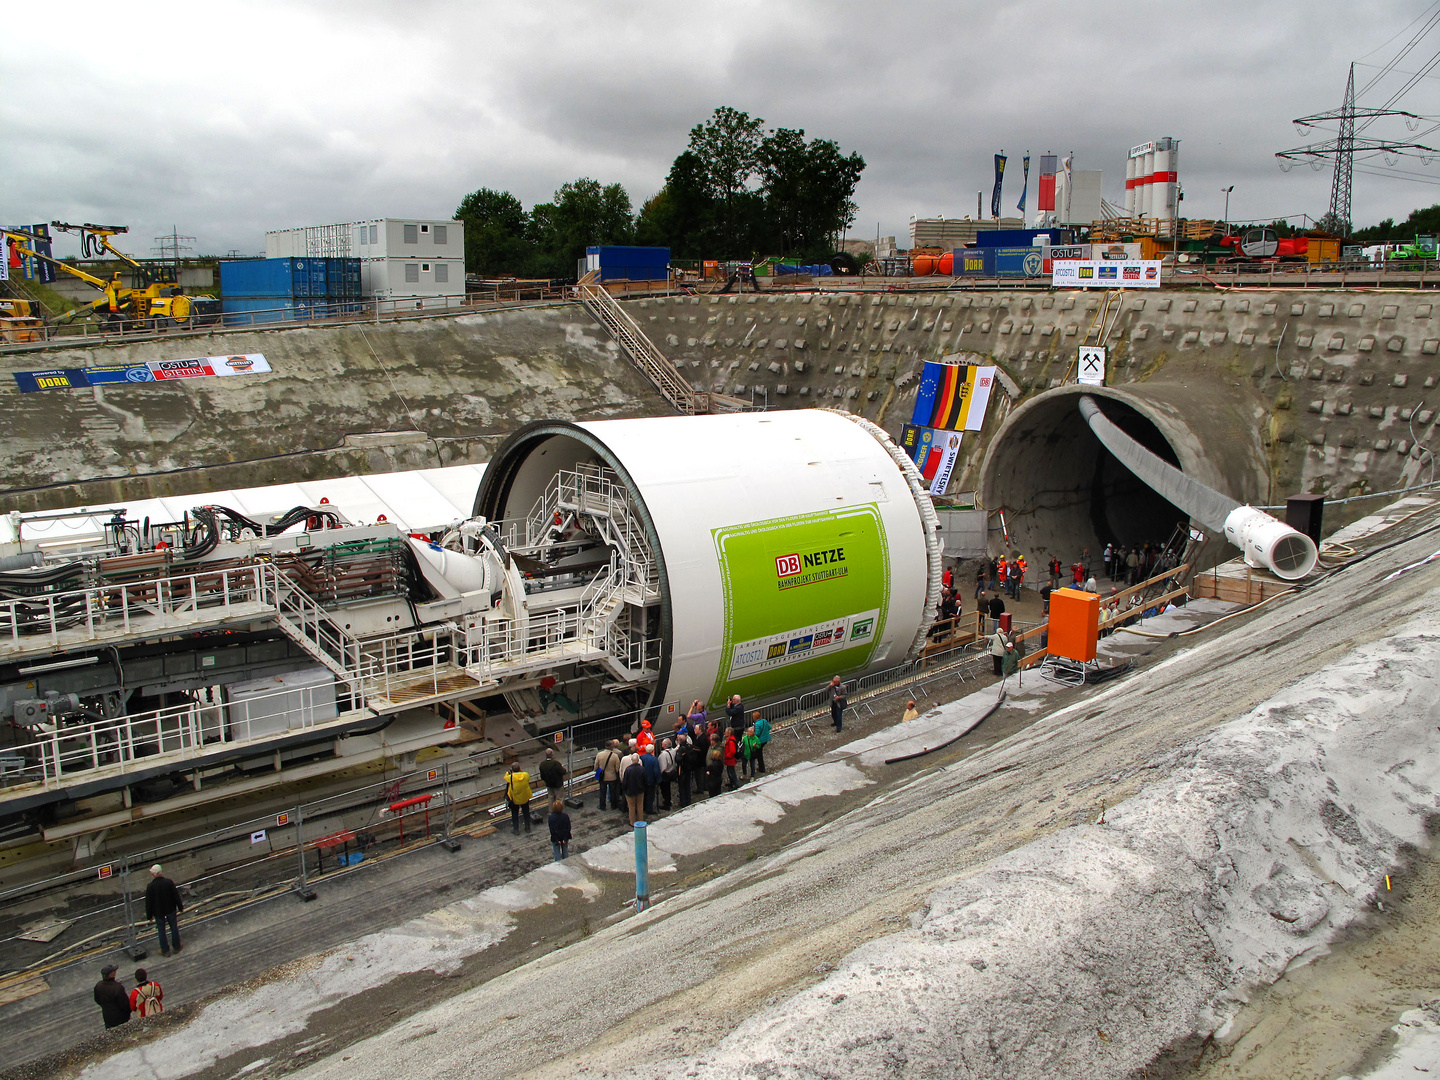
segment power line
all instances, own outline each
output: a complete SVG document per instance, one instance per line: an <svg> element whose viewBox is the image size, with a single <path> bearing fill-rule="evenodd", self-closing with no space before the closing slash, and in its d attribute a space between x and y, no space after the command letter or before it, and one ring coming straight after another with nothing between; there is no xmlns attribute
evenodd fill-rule
<svg viewBox="0 0 1440 1080"><path fill-rule="evenodd" d="M1440 0L1436 0L1430 7L1380 45L1365 53L1361 57L1372 55L1388 45L1433 11L1440 8Z"/></svg>

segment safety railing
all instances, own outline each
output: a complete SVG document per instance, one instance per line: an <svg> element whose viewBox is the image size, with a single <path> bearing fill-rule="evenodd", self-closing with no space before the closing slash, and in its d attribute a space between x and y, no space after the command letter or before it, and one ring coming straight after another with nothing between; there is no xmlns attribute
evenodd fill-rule
<svg viewBox="0 0 1440 1080"><path fill-rule="evenodd" d="M263 566L255 565L152 578L132 582L100 585L78 590L48 593L0 602L0 631L13 647L33 643L43 636L51 646L59 646L62 632L77 632L67 643L96 638L103 629L127 633L162 622L178 624L201 621L206 615L224 614L241 604L263 600L266 581Z"/></svg>
<svg viewBox="0 0 1440 1080"><path fill-rule="evenodd" d="M172 762L181 763L225 749L268 741L291 732L310 730L339 720L332 684L308 687L290 687L233 701L195 702L132 714L119 718L67 723L64 718L45 722L54 729L5 751L24 762L5 776L6 788L14 784L39 783L49 787L75 775L105 766L154 761L161 755L169 755Z"/></svg>
<svg viewBox="0 0 1440 1080"><path fill-rule="evenodd" d="M99 326L81 322L29 326L0 334L0 352L128 343L320 326L337 327L456 317L468 314L575 302L574 286L553 286L517 290L495 289L463 297L434 297L401 299L367 298L340 301L317 309L307 303L284 306L277 299L275 308L253 312L228 312L207 314L160 327L152 324Z"/></svg>
<svg viewBox="0 0 1440 1080"><path fill-rule="evenodd" d="M363 678L360 641L341 627L319 603L302 590L274 565L265 565L261 580L265 588L261 598L276 610L281 627L289 631L288 636L324 665L345 680L353 690L360 692Z"/></svg>
<svg viewBox="0 0 1440 1080"><path fill-rule="evenodd" d="M663 641L659 638L638 638L616 624L607 629L604 646L606 655L622 666L629 675L651 674L657 671L660 663Z"/></svg>
<svg viewBox="0 0 1440 1080"><path fill-rule="evenodd" d="M466 622L464 630L464 656L466 669L487 680L501 673L517 673L536 660L562 659L566 645L587 652L593 647L585 635L586 621L578 607L570 606L533 614L525 621L486 615Z"/></svg>

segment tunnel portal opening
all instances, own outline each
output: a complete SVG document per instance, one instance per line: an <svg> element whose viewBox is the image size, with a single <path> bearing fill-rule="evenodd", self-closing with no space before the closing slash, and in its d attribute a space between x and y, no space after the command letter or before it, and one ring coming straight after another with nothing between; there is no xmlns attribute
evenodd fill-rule
<svg viewBox="0 0 1440 1080"><path fill-rule="evenodd" d="M1095 466L1089 496L1091 525L1097 537L1104 542L1114 542L1127 547L1141 544L1164 545L1171 541L1177 529L1188 526L1188 515L1172 504L1137 477L1097 441L1086 425L1085 431L1094 445ZM1106 415L1127 434L1171 465L1180 468L1179 457L1154 424L1133 408L1120 402L1108 401L1105 406Z"/></svg>
<svg viewBox="0 0 1440 1080"><path fill-rule="evenodd" d="M1165 545L1189 524L1189 517L1128 470L1099 442L1078 410L1079 392L1042 400L1012 416L987 455L982 481L985 506L1004 512L1012 547L1039 561L1056 555L1067 566L1088 548L1091 568L1099 566L1099 554L1107 543ZM1100 400L1106 416L1126 433L1167 462L1184 469L1178 453L1155 423L1133 406L1108 395Z"/></svg>

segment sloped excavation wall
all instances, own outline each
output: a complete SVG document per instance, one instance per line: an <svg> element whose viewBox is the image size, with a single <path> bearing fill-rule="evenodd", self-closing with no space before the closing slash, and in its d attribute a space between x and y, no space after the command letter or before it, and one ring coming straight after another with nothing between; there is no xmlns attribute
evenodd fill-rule
<svg viewBox="0 0 1440 1080"><path fill-rule="evenodd" d="M626 301L635 320L696 388L724 392L774 408L834 407L861 414L897 436L912 412L923 361L952 354L1000 368L1000 383L981 432L966 434L954 486L1021 511L1048 489L990 488L981 471L987 452L1013 412L1073 380L1077 344L1102 342L1110 351L1108 385L1162 433L1179 461L1212 461L1219 489L1243 501L1275 504L1302 490L1338 497L1421 482L1433 475L1440 349L1440 308L1424 293L1170 290L1127 294L1105 312L1099 293L952 289L913 292L683 296ZM182 387L132 387L20 395L4 385L11 437L0 445L0 490L9 489L3 508L35 509L136 495L175 494L236 486L233 477L181 476L174 471L254 461L255 483L485 459L497 439L531 420L670 415L672 410L577 302L372 327L307 328L182 338L87 350L10 352L0 356L0 378L8 371L252 351L272 357L274 375L194 381ZM1035 442L1044 413L1005 435L1020 442L994 459L994 474L1029 470L1031 453L1067 457L1048 471L1072 472L1071 489L1083 479L1066 446L1084 457L1085 439ZM411 427L415 445L335 452L347 435L392 431ZM94 477L112 478L95 498L42 488ZM1111 521L1104 511L1093 532L1147 533L1160 525ZM1120 481L1103 474L1089 489L1118 494ZM1198 448L1190 457L1179 443L1191 436ZM1072 523L1062 530L1081 538L1086 529Z"/></svg>
<svg viewBox="0 0 1440 1080"><path fill-rule="evenodd" d="M487 460L493 444L521 424L533 419L626 417L670 412L662 398L577 303L393 322L160 337L131 345L7 352L0 356L0 395L6 412L6 437L0 445L0 508L27 510L118 498L178 494L392 469L420 468ZM21 394L9 373L237 353L263 353L273 369L269 374L112 385ZM88 490L20 491L97 479L112 480Z"/></svg>

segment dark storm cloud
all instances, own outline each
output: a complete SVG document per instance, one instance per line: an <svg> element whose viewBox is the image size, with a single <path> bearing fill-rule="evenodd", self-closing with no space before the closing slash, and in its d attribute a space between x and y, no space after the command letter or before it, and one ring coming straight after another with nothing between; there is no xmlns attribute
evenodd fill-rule
<svg viewBox="0 0 1440 1080"><path fill-rule="evenodd" d="M1400 42L1378 48L1428 7L1425 3L949 3L505 4L406 2L150 5L145 20L119 19L111 6L81 4L11 13L9 40L45 43L45 48L11 48L0 71L0 129L5 132L6 182L0 211L8 220L102 220L132 224L131 250L142 253L174 224L208 252L261 250L265 229L387 215L448 216L465 193L481 185L510 190L530 206L578 175L624 184L637 206L658 188L691 129L722 104L835 141L867 158L854 233L906 236L909 217L973 213L976 191L990 192L992 153L1010 154L1004 205L1015 206L1022 153L1075 152L1076 167L1104 169L1106 197L1121 200L1126 148L1160 135L1179 137L1187 216L1220 216L1223 186L1233 183L1232 218L1325 212L1330 172L1279 172L1272 154L1300 142L1290 119L1339 105L1350 60L1384 61ZM1355 219L1363 224L1440 199L1431 186L1361 172L1355 178ZM1405 103L1415 112L1432 113L1435 81L1427 81ZM91 45L75 44L74 25L105 32ZM1440 48L1439 40L1417 49L1416 64Z"/></svg>

